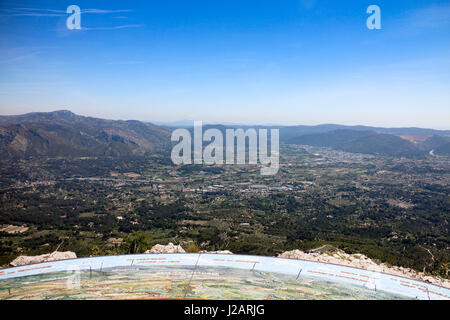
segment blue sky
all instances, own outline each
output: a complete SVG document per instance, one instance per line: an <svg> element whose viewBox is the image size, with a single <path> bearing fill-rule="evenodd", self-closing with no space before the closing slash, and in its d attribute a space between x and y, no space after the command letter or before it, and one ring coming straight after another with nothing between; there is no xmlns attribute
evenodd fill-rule
<svg viewBox="0 0 450 320"><path fill-rule="evenodd" d="M192 119L210 122L232 122L252 124L311 124L330 123L390 126L414 126L450 129L450 1L397 0L393 1L330 1L320 0L252 1L248 0L158 1L23 1L5 0L0 2L0 114L18 114L28 112L67 109L79 114L113 119L130 119L164 121ZM66 30L66 7L77 4L82 10L81 30ZM373 3L381 8L382 30L370 30L366 28L367 7Z"/></svg>

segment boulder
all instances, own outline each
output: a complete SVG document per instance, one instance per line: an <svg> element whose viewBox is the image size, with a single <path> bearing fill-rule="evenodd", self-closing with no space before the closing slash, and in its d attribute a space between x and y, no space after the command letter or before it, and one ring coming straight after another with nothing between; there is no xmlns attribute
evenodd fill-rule
<svg viewBox="0 0 450 320"><path fill-rule="evenodd" d="M157 244L151 248L152 249L146 251L145 253L149 254L150 253L156 254L159 253L185 253L185 250L179 245L175 245L172 243L167 244L169 245L163 245Z"/></svg>
<svg viewBox="0 0 450 320"><path fill-rule="evenodd" d="M20 256L13 260L10 264L10 265L14 267L32 264L49 262L54 261L70 259L74 259L77 258L76 254L73 252L69 251L65 252L60 252L56 251L54 252L49 254L45 254L37 256Z"/></svg>
<svg viewBox="0 0 450 320"><path fill-rule="evenodd" d="M371 271L380 272L422 281L442 286L450 289L450 282L449 280L416 272L416 271L407 268L395 266L389 266L383 263L378 263L362 254L348 254L341 250L335 249L332 254L329 252L322 253L311 250L309 252L305 252L298 250L287 251L277 256L280 258L296 259L327 263L359 268Z"/></svg>

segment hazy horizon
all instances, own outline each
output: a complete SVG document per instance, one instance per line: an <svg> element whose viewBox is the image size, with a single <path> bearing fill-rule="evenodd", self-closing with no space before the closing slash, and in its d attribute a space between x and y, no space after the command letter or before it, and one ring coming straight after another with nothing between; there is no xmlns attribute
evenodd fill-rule
<svg viewBox="0 0 450 320"><path fill-rule="evenodd" d="M163 121L147 119L118 118L100 117L84 114L76 113L69 109L56 109L49 111L34 111L18 114L0 114L0 117L5 116L18 116L35 113L49 113L61 111L69 111L79 116L97 118L106 120L125 121L140 121L146 123L150 123L161 126L186 126L188 122L193 124L194 121L202 121L204 125L215 125L236 126L240 125L245 126L277 126L281 127L294 126L321 126L332 125L354 127L375 127L391 129L402 128L411 128L428 129L442 131L450 131L450 128L421 127L407 126L382 126L384 125L377 126L362 124L329 123L321 122L323 123L310 124L304 123L288 124L266 123L246 123L236 122L204 121L201 119L185 119L169 121Z"/></svg>

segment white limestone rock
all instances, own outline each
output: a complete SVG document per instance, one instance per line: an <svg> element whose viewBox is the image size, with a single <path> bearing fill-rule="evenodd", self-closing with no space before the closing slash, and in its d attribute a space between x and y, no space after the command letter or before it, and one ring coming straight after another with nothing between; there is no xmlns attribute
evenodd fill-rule
<svg viewBox="0 0 450 320"><path fill-rule="evenodd" d="M49 254L45 254L37 256L20 256L13 260L10 264L10 265L14 267L32 264L49 262L54 261L72 259L76 259L77 257L75 253L70 251L64 252L60 252L56 251L54 252Z"/></svg>
<svg viewBox="0 0 450 320"><path fill-rule="evenodd" d="M185 253L185 250L179 245L175 245L172 243L167 244L169 245L163 245L157 244L151 248L152 249L146 251L145 253L149 254L168 253Z"/></svg>

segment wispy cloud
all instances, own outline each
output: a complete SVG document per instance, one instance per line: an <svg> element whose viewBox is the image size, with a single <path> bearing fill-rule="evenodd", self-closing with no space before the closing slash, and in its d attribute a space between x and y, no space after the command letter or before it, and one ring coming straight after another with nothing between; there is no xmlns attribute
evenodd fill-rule
<svg viewBox="0 0 450 320"><path fill-rule="evenodd" d="M86 13L103 14L107 14L120 13L131 12L134 10L128 9L111 10L95 9L85 9L80 11L82 12L80 13Z"/></svg>
<svg viewBox="0 0 450 320"><path fill-rule="evenodd" d="M129 25L125 25L106 27L82 27L81 30L89 31L92 30L114 30L132 28L137 28L144 27L144 25L140 24L131 24Z"/></svg>
<svg viewBox="0 0 450 320"><path fill-rule="evenodd" d="M61 13L65 13L65 10L55 9L37 8L27 8L21 7L23 8L6 8L2 10L7 11L35 11L46 12Z"/></svg>
<svg viewBox="0 0 450 320"><path fill-rule="evenodd" d="M435 5L415 10L408 12L406 16L403 20L403 23L409 27L422 28L438 28L450 25L450 5L446 4L447 5L441 5L439 6Z"/></svg>
<svg viewBox="0 0 450 320"><path fill-rule="evenodd" d="M33 52L28 54L22 55L20 55L13 57L1 60L0 59L0 64L6 64L15 62L24 60L34 56L40 53L40 52L36 51L38 52Z"/></svg>
<svg viewBox="0 0 450 320"><path fill-rule="evenodd" d="M20 8L10 8L0 9L0 17L64 17L68 16L65 10L50 9L44 8L31 8L24 7ZM103 15L112 14L129 13L134 11L130 9L107 9L89 8L87 9L82 9L80 14L98 14ZM139 28L145 26L141 24L125 24L127 25L107 26L101 26L91 27L82 25L81 31L102 30L115 30L133 28ZM115 19L126 19L129 17L123 16L116 16ZM62 31L60 30L53 30L56 31Z"/></svg>
<svg viewBox="0 0 450 320"><path fill-rule="evenodd" d="M20 16L43 17L55 17L66 16L67 14L65 10L60 10L40 8L6 8L0 10L0 17L13 17ZM107 14L126 13L134 11L130 9L125 9L109 10L92 8L90 9L82 9L80 14Z"/></svg>
<svg viewBox="0 0 450 320"><path fill-rule="evenodd" d="M5 17L27 16L38 17L52 17L65 16L66 12L62 10L47 9L31 8L12 8L10 9L4 9L0 10L0 16Z"/></svg>

